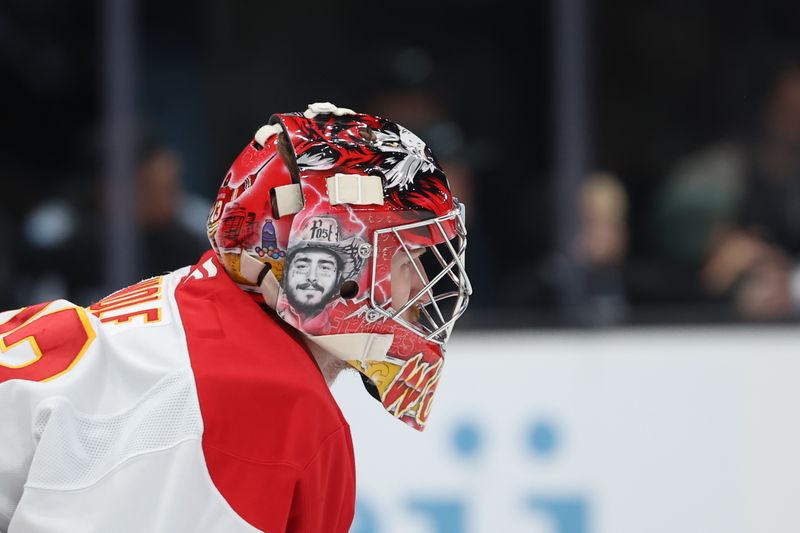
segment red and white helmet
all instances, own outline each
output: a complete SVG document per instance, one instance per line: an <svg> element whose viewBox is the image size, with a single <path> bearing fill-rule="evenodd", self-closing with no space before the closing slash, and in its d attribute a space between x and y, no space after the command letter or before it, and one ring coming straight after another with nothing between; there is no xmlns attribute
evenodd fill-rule
<svg viewBox="0 0 800 533"><path fill-rule="evenodd" d="M224 180L208 220L208 236L217 255L233 279L246 288L261 285L266 274L275 278L275 311L283 320L316 340L357 337L370 339L343 359L361 372L367 389L391 414L420 431L427 421L443 362L443 348L457 319L465 311L472 289L464 267L466 236L462 205L451 195L445 175L424 142L404 127L379 117L355 112L320 102L304 112L272 115L269 125L263 126L234 162ZM253 264L252 257L265 266L255 281L244 263ZM408 287L392 283L392 276L411 281Z"/></svg>

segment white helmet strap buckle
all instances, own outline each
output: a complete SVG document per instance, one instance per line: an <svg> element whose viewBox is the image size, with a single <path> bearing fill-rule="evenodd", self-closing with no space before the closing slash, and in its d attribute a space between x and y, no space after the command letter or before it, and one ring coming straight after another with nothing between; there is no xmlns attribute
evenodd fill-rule
<svg viewBox="0 0 800 533"><path fill-rule="evenodd" d="M331 205L349 204L356 205L384 205L383 183L380 177L376 176L353 174L344 174L338 173L326 179L327 190Z"/></svg>

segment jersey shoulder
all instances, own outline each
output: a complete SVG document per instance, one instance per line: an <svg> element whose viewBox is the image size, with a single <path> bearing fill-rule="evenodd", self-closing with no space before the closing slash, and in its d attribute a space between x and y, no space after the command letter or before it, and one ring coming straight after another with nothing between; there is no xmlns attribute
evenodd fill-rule
<svg viewBox="0 0 800 533"><path fill-rule="evenodd" d="M189 275L176 291L176 300L181 316L204 423L204 444L253 462L290 464L301 468L309 462L328 436L347 425L319 370L299 335L270 312L262 308L230 279L221 267L217 267L215 276L196 279Z"/></svg>
<svg viewBox="0 0 800 533"><path fill-rule="evenodd" d="M99 413L122 409L138 401L151 387L174 371L189 368L184 338L172 295L174 287L186 271L177 271L171 274L147 279L113 293L88 307L83 307L65 300L58 300L0 313L0 384L29 394L32 402L51 396L69 398L79 410L88 413Z"/></svg>

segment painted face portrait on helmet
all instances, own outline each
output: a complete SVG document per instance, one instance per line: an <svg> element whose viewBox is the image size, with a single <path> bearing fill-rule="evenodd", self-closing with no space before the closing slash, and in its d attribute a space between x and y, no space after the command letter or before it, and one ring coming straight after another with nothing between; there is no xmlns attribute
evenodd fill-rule
<svg viewBox="0 0 800 533"><path fill-rule="evenodd" d="M341 260L337 254L331 250L319 247L309 247L293 250L287 259L287 267L284 275L283 287L289 303L297 312L307 318L317 315L337 296L342 284L342 269Z"/></svg>
<svg viewBox="0 0 800 533"><path fill-rule="evenodd" d="M296 323L314 334L324 334L329 327L329 314L341 300L341 289L345 282L354 280L360 275L365 259L359 256L358 249L364 242L359 236L343 231L340 222L332 216L312 216L299 223L296 239L291 241L286 257L285 268L281 282L282 295L277 305L278 314L292 324Z"/></svg>

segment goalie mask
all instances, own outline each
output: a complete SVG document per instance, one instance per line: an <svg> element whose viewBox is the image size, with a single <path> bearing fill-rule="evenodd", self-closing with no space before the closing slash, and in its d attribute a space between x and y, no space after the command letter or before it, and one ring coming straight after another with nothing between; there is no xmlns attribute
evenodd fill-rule
<svg viewBox="0 0 800 533"><path fill-rule="evenodd" d="M353 352L341 357L360 372L367 390L395 417L421 431L426 424L443 363L444 347L455 322L466 309L471 288L464 266L466 242L463 208L451 194L444 174L425 143L404 127L376 116L357 113L325 103L311 105L305 113L275 114L234 162L224 180L208 221L208 234L214 250L231 277L246 289L263 289L265 275L274 281L274 308L282 319L322 345L331 340L354 339ZM253 258L258 261L258 275L252 275Z"/></svg>

